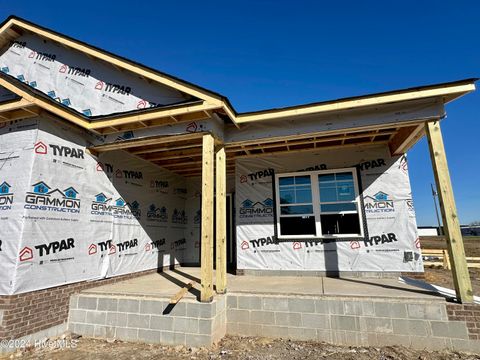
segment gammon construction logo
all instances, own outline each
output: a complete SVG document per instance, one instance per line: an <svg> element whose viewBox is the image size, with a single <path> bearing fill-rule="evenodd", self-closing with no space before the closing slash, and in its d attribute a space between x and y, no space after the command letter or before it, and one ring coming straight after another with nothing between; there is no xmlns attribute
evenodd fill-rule
<svg viewBox="0 0 480 360"><path fill-rule="evenodd" d="M373 195L373 197L368 195L364 197L364 207L366 213L382 213L393 212L395 211L394 206L394 202L391 200L389 195L381 191L380 191Z"/></svg>
<svg viewBox="0 0 480 360"><path fill-rule="evenodd" d="M239 217L242 218L268 217L273 217L273 201L271 198L267 198L261 202L258 201L254 202L249 199L244 200L241 204L239 211Z"/></svg>
<svg viewBox="0 0 480 360"><path fill-rule="evenodd" d="M187 224L188 219L184 210L178 210L175 208L172 214L172 223L177 224Z"/></svg>
<svg viewBox="0 0 480 360"><path fill-rule="evenodd" d="M95 200L92 201L91 208L91 214L94 215L106 216L105 215L111 216L112 214L112 205L109 205L109 203L112 199L107 197L104 193L100 193L94 196Z"/></svg>
<svg viewBox="0 0 480 360"><path fill-rule="evenodd" d="M12 206L13 202L14 195L12 191L11 190L11 185L9 185L5 180L4 182L0 184L0 210L10 210Z"/></svg>
<svg viewBox="0 0 480 360"><path fill-rule="evenodd" d="M148 209L147 214L147 220L154 221L162 222L166 222L168 221L168 217L167 210L165 206L160 207L162 208L157 208L155 204L151 204Z"/></svg>
<svg viewBox="0 0 480 360"><path fill-rule="evenodd" d="M26 193L24 208L29 210L52 211L74 213L80 213L80 199L78 199L79 192L72 187L67 188L62 191L57 188L52 190L45 182L41 181L32 185L33 191Z"/></svg>
<svg viewBox="0 0 480 360"><path fill-rule="evenodd" d="M124 199L120 197L120 198L116 199L114 204L115 205L111 206L112 211L112 215L116 218L133 219L141 219L141 212L140 205L135 199L131 204L127 204Z"/></svg>

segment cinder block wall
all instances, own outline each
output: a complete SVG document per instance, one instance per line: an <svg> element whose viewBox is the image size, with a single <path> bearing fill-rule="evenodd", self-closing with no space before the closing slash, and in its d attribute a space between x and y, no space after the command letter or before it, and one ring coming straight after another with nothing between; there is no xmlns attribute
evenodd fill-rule
<svg viewBox="0 0 480 360"><path fill-rule="evenodd" d="M88 282L87 281L21 294L9 296L0 296L0 340L9 340L22 338L42 331L56 326L61 332L64 328L59 327L59 325L66 325L69 309L69 300L71 295L93 287L117 282L155 272L158 270L150 270L101 280Z"/></svg>
<svg viewBox="0 0 480 360"><path fill-rule="evenodd" d="M184 299L169 310L169 303L168 299L124 296L110 296L84 293L72 296L70 306L69 328L72 332L86 336L105 338L114 338L127 341L138 341L150 343L161 343L169 345L204 346L209 346L218 341L225 336L226 326L226 295L217 295L211 303L201 303L191 299Z"/></svg>
<svg viewBox="0 0 480 360"><path fill-rule="evenodd" d="M237 294L229 294L227 301L227 334L238 335L251 335L289 338L299 340L314 340L346 345L367 345L374 346L397 345L411 346L415 348L436 350L446 348L467 351L480 351L480 341L476 340L480 330L480 307L476 305L463 305L447 304L443 298L430 301L411 299L400 300L384 299L372 299L345 297L325 297L269 296Z"/></svg>

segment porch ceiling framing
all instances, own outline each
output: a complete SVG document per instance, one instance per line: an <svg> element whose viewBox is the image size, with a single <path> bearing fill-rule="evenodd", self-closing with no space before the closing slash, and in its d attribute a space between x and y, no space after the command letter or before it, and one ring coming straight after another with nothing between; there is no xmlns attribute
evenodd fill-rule
<svg viewBox="0 0 480 360"><path fill-rule="evenodd" d="M19 98L14 100L0 104L0 123L1 123L38 116L41 111L41 109L34 104L27 100L23 98Z"/></svg>
<svg viewBox="0 0 480 360"><path fill-rule="evenodd" d="M235 159L299 152L382 144L390 147L392 155L396 155L401 151L405 151L423 135L424 121L418 121L401 124L385 124L381 126L354 129L331 132L313 133L230 143L224 144L226 157L225 172L230 175L235 171ZM143 139L133 139L92 147L88 149L94 154L115 150L124 150L137 157L185 177L195 177L201 175L202 168L202 139L205 132L197 133L150 137Z"/></svg>

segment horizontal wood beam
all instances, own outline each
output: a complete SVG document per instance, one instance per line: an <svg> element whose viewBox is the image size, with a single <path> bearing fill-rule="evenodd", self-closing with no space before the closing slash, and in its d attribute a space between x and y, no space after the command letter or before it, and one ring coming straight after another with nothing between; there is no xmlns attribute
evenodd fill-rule
<svg viewBox="0 0 480 360"><path fill-rule="evenodd" d="M448 86L430 89L422 89L386 94L382 94L367 96L360 98L332 101L332 102L293 107L284 109L269 110L262 112L242 114L237 116L236 121L238 124L277 119L288 117L292 117L336 111L356 109L364 107L376 106L398 102L445 96L449 94L461 94L470 92L475 90L475 84L462 84L458 85Z"/></svg>
<svg viewBox="0 0 480 360"><path fill-rule="evenodd" d="M147 157L141 157L147 160L152 160L150 161L161 160L167 160L180 159L194 157L201 157L202 155L201 151L201 147L198 147L198 149L190 150L173 151L163 152L159 155L153 154L157 156Z"/></svg>
<svg viewBox="0 0 480 360"><path fill-rule="evenodd" d="M109 120L94 120L89 124L88 128L93 129L98 129L113 126L117 127L128 124L137 123L141 121L150 126L157 125L163 125L166 123L172 123L171 118L172 116L179 120L181 119L181 116L185 116L186 120L181 121L191 121L191 119L205 119L204 110L209 110L218 108L218 106L203 103L201 104L193 104L180 106L170 109L166 109L150 110L146 112L139 113L134 113L127 115L119 115ZM155 124L155 121L160 121L160 124ZM192 112L196 115L191 115Z"/></svg>
<svg viewBox="0 0 480 360"><path fill-rule="evenodd" d="M136 155L148 154L160 152L168 152L174 150L180 150L184 149L199 148L201 151L201 143L186 143L184 144L180 144L173 146L151 146L139 147L139 149L132 148L134 149L129 150L130 153Z"/></svg>
<svg viewBox="0 0 480 360"><path fill-rule="evenodd" d="M313 137L321 138L339 136L346 134L350 134L352 135L371 132L379 130L382 131L395 131L395 129L403 127L423 124L423 121L415 120L392 124L392 123L381 125L374 125L362 127L342 129L327 131L320 131L308 133L304 132L300 134L296 133L296 134L280 136L271 136L247 140L233 141L226 143L227 149L234 146L239 146L256 145L260 143L267 143L278 142L286 140L303 140L306 138L315 138Z"/></svg>
<svg viewBox="0 0 480 360"><path fill-rule="evenodd" d="M204 133L199 132L197 133L174 135L163 135L139 139L134 139L122 141L90 147L90 149L100 152L131 148L143 146L162 144L172 143L180 141L196 140L201 139Z"/></svg>
<svg viewBox="0 0 480 360"><path fill-rule="evenodd" d="M276 151L262 152L257 154L243 155L230 155L228 159L232 159L249 158L265 156L269 155L273 155L289 153L307 152L311 152L315 150L323 150L345 148L351 147L366 146L376 146L380 144L388 144L387 140L383 141L378 141L373 143L369 141L368 142L351 144L341 144L329 146L317 147L313 147L299 149L283 150ZM284 145L285 149L287 147Z"/></svg>
<svg viewBox="0 0 480 360"><path fill-rule="evenodd" d="M258 143L257 145L241 146L237 148L233 147L228 147L226 150L227 153L241 151L245 151L247 152L252 150L261 149L274 148L288 145L289 146L317 143L327 142L340 140L361 138L395 134L395 131L389 131L380 133L373 132L350 135L345 134L345 135L325 137L311 137L306 139L285 141L276 143L266 143L268 144Z"/></svg>
<svg viewBox="0 0 480 360"><path fill-rule="evenodd" d="M5 111L10 111L24 108L25 110L26 108L35 106L35 104L28 100L24 98L21 98L16 100L7 102L7 103L0 104L0 113L7 112Z"/></svg>

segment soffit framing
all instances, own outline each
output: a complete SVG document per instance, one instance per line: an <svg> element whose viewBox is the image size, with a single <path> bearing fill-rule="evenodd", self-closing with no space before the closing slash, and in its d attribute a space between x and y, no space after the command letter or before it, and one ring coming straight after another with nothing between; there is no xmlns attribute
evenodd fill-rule
<svg viewBox="0 0 480 360"><path fill-rule="evenodd" d="M390 124L374 128L345 130L332 133L315 133L299 135L293 137L264 139L255 143L236 143L224 144L227 158L227 174L232 175L235 170L235 160L238 159L271 155L279 155L287 153L377 145L389 146L392 154L397 155L404 152L423 136L424 122L419 121L405 123L399 126ZM143 139L136 139L101 145L89 149L95 154L107 151L123 150L139 158L152 163L182 176L189 177L196 177L201 175L202 167L202 138L205 133L154 137ZM217 140L217 146L221 146L221 142Z"/></svg>

